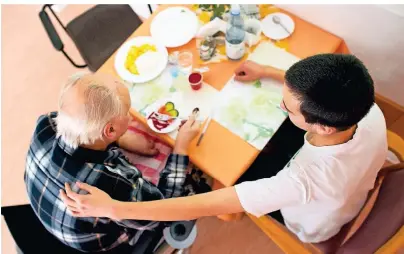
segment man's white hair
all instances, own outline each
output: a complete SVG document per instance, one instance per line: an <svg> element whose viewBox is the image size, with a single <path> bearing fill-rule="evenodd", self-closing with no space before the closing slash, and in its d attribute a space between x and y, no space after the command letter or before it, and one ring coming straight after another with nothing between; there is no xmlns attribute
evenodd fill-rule
<svg viewBox="0 0 404 254"><path fill-rule="evenodd" d="M92 82L87 73L79 73L70 77L68 81L62 89L59 99L59 104L58 115L56 119L57 137L59 137L68 145L76 149L80 145L89 145L94 144L95 141L103 138L103 130L106 124L112 119L123 114L123 104L117 92L117 89L111 89L101 84L97 83L97 81ZM84 100L84 111L77 115L69 115L66 109L70 106L65 104L64 100L66 92L82 79L88 78L89 85L84 90L83 96Z"/></svg>

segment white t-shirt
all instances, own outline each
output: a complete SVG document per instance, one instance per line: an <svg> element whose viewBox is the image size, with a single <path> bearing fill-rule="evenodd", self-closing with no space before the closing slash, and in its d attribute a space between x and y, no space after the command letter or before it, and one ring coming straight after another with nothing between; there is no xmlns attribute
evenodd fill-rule
<svg viewBox="0 0 404 254"><path fill-rule="evenodd" d="M359 212L367 198L368 191L373 188L377 174L385 160L388 148L385 119L379 107L375 104L365 118L360 121L352 139L346 143L332 146L317 147L310 144L306 139L304 144L284 169L283 169L274 177L239 184L235 186L238 197L245 211L258 217L280 209L285 221L286 226L304 242L322 242L337 234L342 226L354 218Z"/></svg>

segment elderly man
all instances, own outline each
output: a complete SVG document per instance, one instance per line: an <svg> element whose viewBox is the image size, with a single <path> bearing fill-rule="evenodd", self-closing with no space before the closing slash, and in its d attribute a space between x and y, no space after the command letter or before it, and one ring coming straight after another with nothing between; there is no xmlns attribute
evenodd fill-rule
<svg viewBox="0 0 404 254"><path fill-rule="evenodd" d="M141 173L127 161L118 148L118 144L122 144L128 149L146 154L154 154L155 150L152 144L126 133L130 117L128 113L130 106L130 98L127 88L118 80L110 76L98 74L87 74L73 78L63 87L59 102L59 110L39 117L27 156L25 178L28 195L33 209L46 229L66 245L85 252L105 251L115 249L120 253L133 248L129 244L134 245L145 231L155 229L160 222L150 221L136 221L132 220L114 221L104 218L93 218L77 219L71 216L58 196L59 190L64 188L64 184L79 181L98 187L116 199L123 201L146 201L177 197L182 194L188 164L187 147L198 131L200 125L191 117L180 130L173 152L169 157L166 165L162 172L158 187L143 179ZM78 189L74 184L73 188Z"/></svg>

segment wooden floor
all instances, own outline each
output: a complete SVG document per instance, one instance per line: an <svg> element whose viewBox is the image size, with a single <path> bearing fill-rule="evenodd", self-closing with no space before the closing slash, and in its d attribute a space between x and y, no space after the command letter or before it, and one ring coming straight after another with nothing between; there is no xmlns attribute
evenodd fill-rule
<svg viewBox="0 0 404 254"><path fill-rule="evenodd" d="M21 204L27 203L23 178L26 152L37 117L41 114L56 109L57 98L60 86L65 82L67 77L79 70L70 65L61 53L54 50L41 24L38 15L41 5L1 5L2 16L1 21L2 35L2 137L2 206ZM222 222L215 218L203 218L198 223L198 237L191 253L203 254L282 253L246 216L242 221L228 223ZM2 253L11 254L16 253L13 241L2 218ZM61 14L62 21L67 21L76 16L89 7L89 5L68 5ZM76 59L80 59L71 41L59 30L65 44L65 48Z"/></svg>
<svg viewBox="0 0 404 254"><path fill-rule="evenodd" d="M218 219L213 217L200 219L197 224L198 236L196 241L191 249L191 254L262 254L266 253L277 254L283 253L274 243L267 238L256 225L252 223L248 216L244 216L242 220L234 222L223 222Z"/></svg>

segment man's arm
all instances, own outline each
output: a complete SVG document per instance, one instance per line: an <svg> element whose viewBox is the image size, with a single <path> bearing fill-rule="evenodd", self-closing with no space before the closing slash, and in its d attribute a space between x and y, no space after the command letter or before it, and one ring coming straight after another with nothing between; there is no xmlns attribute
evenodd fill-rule
<svg viewBox="0 0 404 254"><path fill-rule="evenodd" d="M226 188L211 192L192 196L161 200L157 202L152 201L148 202L132 203L115 201L110 209L110 216L118 220L125 218L134 218L148 220L169 221L190 220L206 216L214 216L223 214L236 213L244 211L238 198L236 191L234 187Z"/></svg>
<svg viewBox="0 0 404 254"><path fill-rule="evenodd" d="M114 186L111 192L111 197L117 200L124 200L125 202L138 201L146 201L164 199L163 194L152 184L141 178L138 170L123 158L116 158L117 163L114 167L106 166L104 175L108 176L110 179L104 179L102 183ZM146 220L134 220L126 219L112 222L126 228L132 228L138 230L151 230L160 224L158 222ZM106 173L110 171L120 176L118 176Z"/></svg>
<svg viewBox="0 0 404 254"><path fill-rule="evenodd" d="M129 125L128 129L124 135L120 137L117 143L119 147L128 151L131 152L146 156L152 156L156 155L160 151L155 147L155 143L147 138L142 134L134 131L132 130L137 130L136 122L132 121L129 124Z"/></svg>
<svg viewBox="0 0 404 254"><path fill-rule="evenodd" d="M78 187L88 191L89 195L79 195L70 191L70 189L66 188L66 195L63 191L60 193L63 201L68 205L74 216L81 217L95 216L104 217L109 217L118 220L125 218L134 219L165 221L188 220L206 216L212 216L224 214L235 213L245 211L258 217L281 208L309 202L311 196L310 188L307 179L307 175L295 163L291 163L290 167L279 172L276 176L249 182L244 182L233 187L229 187L207 193L192 196L137 203L116 201L103 192L94 187L84 184L78 183Z"/></svg>
<svg viewBox="0 0 404 254"><path fill-rule="evenodd" d="M189 119L181 128L177 136L176 141L173 152L170 156L163 171L161 172L158 187L162 192L165 198L178 197L182 195L185 181L187 168L189 164L189 159L187 150L189 145L192 140L197 134L201 125L195 121L195 115L191 115Z"/></svg>
<svg viewBox="0 0 404 254"><path fill-rule="evenodd" d="M187 197L139 203L133 204L115 201L111 206L109 212L110 216L117 219L128 218L137 218L141 219L165 221L178 220L190 220L205 216L214 216L223 214L236 213L243 211L248 212L258 217L270 212L278 210L283 207L309 202L310 198L310 187L308 186L307 177L303 170L295 163L291 163L290 167L283 170L273 177L248 182L244 182L235 186L203 194Z"/></svg>
<svg viewBox="0 0 404 254"><path fill-rule="evenodd" d="M264 68L263 77L267 77L275 79L283 83L284 83L285 79L285 71L283 70L277 69L273 67L269 66L265 66Z"/></svg>
<svg viewBox="0 0 404 254"><path fill-rule="evenodd" d="M178 197L183 193L183 189L186 177L187 169L189 162L189 157L185 155L175 154L171 154L168 159L165 167L160 174L160 179L158 185L158 189L161 191L165 198Z"/></svg>
<svg viewBox="0 0 404 254"><path fill-rule="evenodd" d="M273 68L275 67L261 65L251 61L247 61L243 63L235 70L235 79L242 82L253 81L263 78L272 78L284 83L285 79L285 71L279 69Z"/></svg>

